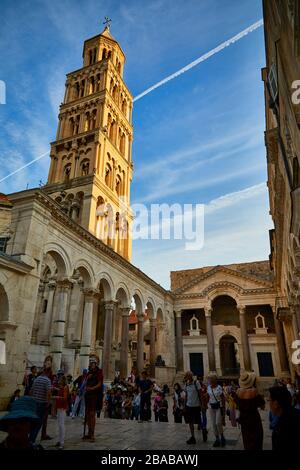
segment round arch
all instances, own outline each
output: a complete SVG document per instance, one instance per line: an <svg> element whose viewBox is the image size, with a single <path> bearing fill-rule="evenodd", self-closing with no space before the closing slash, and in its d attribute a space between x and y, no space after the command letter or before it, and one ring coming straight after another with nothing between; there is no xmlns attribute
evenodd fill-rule
<svg viewBox="0 0 300 470"><path fill-rule="evenodd" d="M72 264L68 255L66 251L58 244L54 243L50 243L45 246L44 252L44 256L50 255L54 260L56 264L59 277L60 276L66 276L68 277L73 273Z"/></svg>
<svg viewBox="0 0 300 470"><path fill-rule="evenodd" d="M84 281L89 287L95 284L95 276L93 268L84 260L79 259L75 264L74 271L79 271Z"/></svg>
<svg viewBox="0 0 300 470"><path fill-rule="evenodd" d="M203 296L207 297L207 299L210 304L218 297L224 295L226 295L233 298L236 302L238 305L240 297L243 292L243 289L239 286L233 283L223 282L218 282L220 283L215 283L206 288L202 293Z"/></svg>
<svg viewBox="0 0 300 470"><path fill-rule="evenodd" d="M140 314L144 314L145 306L145 305L142 294L136 289L134 292L132 297L133 297L135 304L135 308L137 315Z"/></svg>
<svg viewBox="0 0 300 470"><path fill-rule="evenodd" d="M146 306L148 314L148 316L150 319L154 319L155 317L155 310L156 312L155 304L151 298L148 298L147 303L146 301Z"/></svg>
<svg viewBox="0 0 300 470"><path fill-rule="evenodd" d="M124 294L126 295L127 301L127 306L130 306L130 302L131 298L130 292L128 288L125 283L125 282L122 281L118 283L115 292L115 297L118 301L117 297L118 291L121 290L121 295L124 299Z"/></svg>
<svg viewBox="0 0 300 470"><path fill-rule="evenodd" d="M236 337L230 332L227 332L221 336L219 340L220 364L222 372L222 376L228 376L230 377L235 376L239 376L240 372L240 363L238 351L238 342Z"/></svg>
<svg viewBox="0 0 300 470"><path fill-rule="evenodd" d="M99 290L103 292L105 302L106 301L111 300L113 299L114 285L112 280L110 276L106 273L101 273L98 279L97 284Z"/></svg>
<svg viewBox="0 0 300 470"><path fill-rule="evenodd" d="M130 295L128 290L126 286L122 283L118 286L115 296L115 299L119 302L119 306L122 307L126 307L130 306Z"/></svg>
<svg viewBox="0 0 300 470"><path fill-rule="evenodd" d="M222 294L215 296L211 303L212 313L212 324L216 326L217 325L223 325L227 327L232 326L239 326L240 324L239 313L237 305L237 302L234 297L227 294Z"/></svg>

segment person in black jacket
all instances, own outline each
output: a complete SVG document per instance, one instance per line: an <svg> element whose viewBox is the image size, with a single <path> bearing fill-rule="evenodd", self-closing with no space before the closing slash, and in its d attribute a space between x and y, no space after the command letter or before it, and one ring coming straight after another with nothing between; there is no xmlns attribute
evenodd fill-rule
<svg viewBox="0 0 300 470"><path fill-rule="evenodd" d="M300 441L299 437L300 429L300 411L292 407L292 397L286 387L273 387L269 389L270 395L270 409L273 415L277 417L276 423L273 428L272 439L272 449L276 451L300 450Z"/></svg>

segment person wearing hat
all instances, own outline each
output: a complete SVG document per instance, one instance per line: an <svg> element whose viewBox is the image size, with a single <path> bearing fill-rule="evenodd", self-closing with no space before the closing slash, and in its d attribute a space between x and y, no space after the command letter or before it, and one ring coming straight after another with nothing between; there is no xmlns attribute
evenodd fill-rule
<svg viewBox="0 0 300 470"><path fill-rule="evenodd" d="M256 377L254 373L245 371L241 375L239 379L239 389L237 390L236 399L237 404L240 414L238 420L241 426L242 437L245 450L262 450L263 446L263 430L262 423L258 408L264 409L265 403L263 396L259 394L256 385Z"/></svg>
<svg viewBox="0 0 300 470"><path fill-rule="evenodd" d="M30 430L32 425L36 425L39 421L39 417L37 414L37 405L34 399L28 396L23 396L12 403L10 412L0 418L0 430L8 433L8 435L4 441L0 445L0 450L9 449L35 449L35 448L29 438Z"/></svg>

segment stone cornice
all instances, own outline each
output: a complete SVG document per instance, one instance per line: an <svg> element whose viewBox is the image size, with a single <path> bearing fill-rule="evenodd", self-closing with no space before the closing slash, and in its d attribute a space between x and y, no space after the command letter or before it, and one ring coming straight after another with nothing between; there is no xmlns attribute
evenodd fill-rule
<svg viewBox="0 0 300 470"><path fill-rule="evenodd" d="M16 323L8 321L0 321L0 332L2 332L8 330L13 330L17 329L18 325Z"/></svg>
<svg viewBox="0 0 300 470"><path fill-rule="evenodd" d="M162 295L164 296L169 295L173 298L173 294L169 291L166 290L149 277L138 268L132 264L89 232L66 215L61 209L58 203L53 200L43 189L35 189L35 190L22 191L22 197L18 197L18 201L29 199L36 202L49 211L50 215L57 221L76 235L88 243L115 263L121 266L125 269L141 279L145 283L152 287ZM15 193L16 196L19 196L19 193Z"/></svg>
<svg viewBox="0 0 300 470"><path fill-rule="evenodd" d="M0 266L7 269L14 271L17 271L22 274L28 274L33 268L33 266L28 265L21 261L15 259L11 256L5 255L7 254L0 254Z"/></svg>
<svg viewBox="0 0 300 470"><path fill-rule="evenodd" d="M206 298L208 292L214 289L219 288L224 288L225 291L227 287L233 289L243 296L251 295L270 294L276 295L276 290L272 287L267 288L267 287L255 289L244 289L232 283L224 281L221 281L214 283L201 292L197 293L191 293L183 294L185 293L176 292L174 295L175 300L186 299L201 299Z"/></svg>
<svg viewBox="0 0 300 470"><path fill-rule="evenodd" d="M244 273L240 271L238 271L222 266L216 266L207 272L203 274L202 273L196 276L194 280L189 282L180 288L175 291L175 296L182 294L185 290L189 289L194 286L208 278L219 272L223 272L232 276L233 276L251 281L261 285L268 289L273 288L272 282L253 276ZM238 286L236 286L243 291L245 290Z"/></svg>

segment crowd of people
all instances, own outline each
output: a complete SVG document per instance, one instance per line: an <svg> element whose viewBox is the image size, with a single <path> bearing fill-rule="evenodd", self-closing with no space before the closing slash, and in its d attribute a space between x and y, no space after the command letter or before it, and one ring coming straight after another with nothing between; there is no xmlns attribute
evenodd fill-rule
<svg viewBox="0 0 300 470"><path fill-rule="evenodd" d="M211 375L204 381L202 377L196 377L189 371L185 373L183 384L175 383L172 393L167 385L161 387L149 377L145 370L139 375L134 367L127 379L117 376L109 386L104 385L102 371L99 367L99 359L91 355L88 369L83 369L81 375L74 380L71 375L65 375L63 370L59 370L54 374L52 368L52 358L48 355L40 372L34 365L24 380L24 396L19 388L13 394L8 406L8 413L0 419L0 429L7 432L8 436L0 445L0 449L19 448L42 449L41 444L37 444L37 437L41 431L41 441L53 439L47 433L48 416L57 420L57 449L63 449L65 442L65 427L66 415L73 419L82 419L83 427L83 440L95 443L95 431L96 419L103 409L105 418L116 419L135 420L140 423L150 422L153 415L156 422L168 422L171 415L175 424L188 424L191 435L187 441L188 445L196 445L197 431L201 431L203 442L207 442L209 431L207 425L208 416L214 439L213 447L226 447L225 431L226 418L231 426L241 428L243 442L245 450L261 450L263 446L263 428L259 409L265 409L266 401L257 389L255 373L249 372L242 373L238 382L221 382L216 375ZM291 380L277 380L269 390L269 421L272 432L272 448L276 450L299 449L300 414L300 395L299 384L292 384Z"/></svg>

